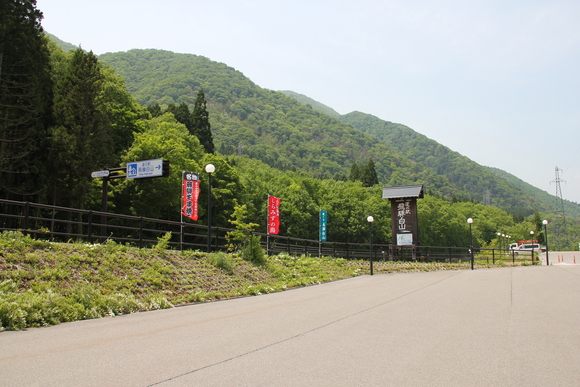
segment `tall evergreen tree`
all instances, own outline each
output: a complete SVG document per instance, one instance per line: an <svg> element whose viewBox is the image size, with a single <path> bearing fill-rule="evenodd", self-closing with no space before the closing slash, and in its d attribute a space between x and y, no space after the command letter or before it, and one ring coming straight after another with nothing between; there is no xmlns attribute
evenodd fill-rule
<svg viewBox="0 0 580 387"><path fill-rule="evenodd" d="M368 163L361 168L360 173L360 179L362 182L364 187L371 187L379 183L375 168L375 165L371 157Z"/></svg>
<svg viewBox="0 0 580 387"><path fill-rule="evenodd" d="M203 89L200 89L197 95L193 111L191 116L192 124L192 132L200 141L207 153L214 153L215 149L213 141L213 137L211 131L211 126L209 120L209 114L207 110L207 105Z"/></svg>
<svg viewBox="0 0 580 387"><path fill-rule="evenodd" d="M192 114L190 113L188 105L184 102L181 102L181 104L177 106L173 104L168 105L166 112L172 113L177 121L182 124L186 126L190 133L193 134L193 127Z"/></svg>
<svg viewBox="0 0 580 387"><path fill-rule="evenodd" d="M51 85L49 53L41 24L42 14L36 7L36 0L1 0L0 5L0 197L18 199L29 198L40 191L42 169L46 164L46 128L50 110L51 96Z"/></svg>
<svg viewBox="0 0 580 387"><path fill-rule="evenodd" d="M161 108L159 104L156 101L156 103L147 107L147 109L153 118L161 116L163 113Z"/></svg>
<svg viewBox="0 0 580 387"><path fill-rule="evenodd" d="M356 162L354 162L351 167L349 178L350 181L356 181L360 180L360 170Z"/></svg>
<svg viewBox="0 0 580 387"><path fill-rule="evenodd" d="M51 159L54 163L54 168L57 173L52 190L54 203L82 208L86 207L88 194L91 186L91 172L110 165L115 161L111 125L102 96L104 80L97 58L92 52L86 52L79 48L73 52L63 76L57 80L55 87L54 110L55 125L52 129L52 140Z"/></svg>

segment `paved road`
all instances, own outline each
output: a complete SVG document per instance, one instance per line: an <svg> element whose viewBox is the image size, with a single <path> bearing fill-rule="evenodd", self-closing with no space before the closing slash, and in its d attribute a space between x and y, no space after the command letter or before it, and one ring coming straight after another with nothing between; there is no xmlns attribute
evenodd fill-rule
<svg viewBox="0 0 580 387"><path fill-rule="evenodd" d="M104 319L84 321L25 331L0 333L0 386L305 386L577 386L580 382L580 265L541 266L365 276L278 293Z"/></svg>

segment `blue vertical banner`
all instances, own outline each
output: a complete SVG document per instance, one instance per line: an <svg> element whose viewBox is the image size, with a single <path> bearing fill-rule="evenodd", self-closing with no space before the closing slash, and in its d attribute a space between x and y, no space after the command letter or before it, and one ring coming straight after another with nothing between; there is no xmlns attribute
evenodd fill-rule
<svg viewBox="0 0 580 387"><path fill-rule="evenodd" d="M319 215L319 240L322 241L326 241L327 239L327 225L328 215L327 211L324 210L320 210Z"/></svg>

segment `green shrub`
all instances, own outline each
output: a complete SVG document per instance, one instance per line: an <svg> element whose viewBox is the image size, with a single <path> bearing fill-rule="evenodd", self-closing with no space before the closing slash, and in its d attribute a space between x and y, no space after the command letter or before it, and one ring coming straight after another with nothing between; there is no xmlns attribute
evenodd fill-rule
<svg viewBox="0 0 580 387"><path fill-rule="evenodd" d="M216 253L208 255L209 262L217 268L225 271L230 274L232 274L234 265L232 258L228 255L223 252L216 252Z"/></svg>
<svg viewBox="0 0 580 387"><path fill-rule="evenodd" d="M264 251L260 245L260 237L253 235L248 238L245 245L243 248L242 253L243 259L244 259L257 265L264 265L266 262L266 255Z"/></svg>
<svg viewBox="0 0 580 387"><path fill-rule="evenodd" d="M172 236L172 232L167 232L162 236L157 238L159 242L155 245L154 249L157 254L162 257L165 257L166 253L166 250L170 249L169 248L169 242Z"/></svg>

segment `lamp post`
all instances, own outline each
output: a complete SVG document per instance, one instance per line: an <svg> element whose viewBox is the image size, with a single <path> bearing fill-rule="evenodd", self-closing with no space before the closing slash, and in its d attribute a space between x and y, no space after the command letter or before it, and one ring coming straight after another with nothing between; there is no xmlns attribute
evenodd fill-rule
<svg viewBox="0 0 580 387"><path fill-rule="evenodd" d="M544 235L546 247L546 265L550 266L549 265L549 254L548 243L547 226L548 222L547 220L543 220L542 223L544 226Z"/></svg>
<svg viewBox="0 0 580 387"><path fill-rule="evenodd" d="M531 252L532 264L534 261L534 250L533 245L534 241L533 239L534 233L533 229L531 232L530 230L531 240L531 245L532 247Z"/></svg>
<svg viewBox="0 0 580 387"><path fill-rule="evenodd" d="M369 216L368 215L367 220L369 223L369 229L370 237L369 241L370 247L370 275L373 275L373 256L372 237L372 224L374 220L373 216Z"/></svg>
<svg viewBox="0 0 580 387"><path fill-rule="evenodd" d="M470 238L470 256L471 266L471 270L474 270L474 260L473 247L472 228L473 219L468 217L467 222L469 224Z"/></svg>
<svg viewBox="0 0 580 387"><path fill-rule="evenodd" d="M206 174L207 172L209 177L208 184L208 210L207 208L208 216L208 223L207 246L207 253L211 253L212 248L211 243L211 229L212 221L211 223L212 207L211 201L212 195L211 197L212 177L212 173L215 172L215 166L212 164L207 164L205 168Z"/></svg>

